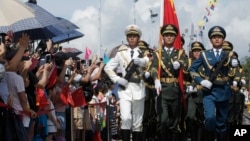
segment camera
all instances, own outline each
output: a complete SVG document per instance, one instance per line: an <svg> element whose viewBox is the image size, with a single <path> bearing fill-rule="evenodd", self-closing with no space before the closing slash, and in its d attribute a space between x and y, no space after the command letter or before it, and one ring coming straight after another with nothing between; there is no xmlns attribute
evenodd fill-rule
<svg viewBox="0 0 250 141"><path fill-rule="evenodd" d="M77 70L81 70L81 62L79 61L77 61Z"/></svg>

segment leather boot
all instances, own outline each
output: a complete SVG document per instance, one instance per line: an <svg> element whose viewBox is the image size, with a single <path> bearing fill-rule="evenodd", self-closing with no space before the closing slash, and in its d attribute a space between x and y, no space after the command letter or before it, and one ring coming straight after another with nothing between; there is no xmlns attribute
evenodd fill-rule
<svg viewBox="0 0 250 141"><path fill-rule="evenodd" d="M148 129L145 125L143 128L142 135L142 140L144 141L148 139Z"/></svg>
<svg viewBox="0 0 250 141"><path fill-rule="evenodd" d="M195 122L193 121L195 120L189 119L187 121L187 129L190 131L188 131L190 135L190 139L193 141L197 141L197 127Z"/></svg>
<svg viewBox="0 0 250 141"><path fill-rule="evenodd" d="M205 138L206 136L205 141L215 141L215 131L210 131L206 130L205 133Z"/></svg>
<svg viewBox="0 0 250 141"><path fill-rule="evenodd" d="M179 141L180 139L180 133L175 133L171 132L171 141Z"/></svg>
<svg viewBox="0 0 250 141"><path fill-rule="evenodd" d="M142 132L132 132L132 141L142 141Z"/></svg>
<svg viewBox="0 0 250 141"><path fill-rule="evenodd" d="M227 136L227 134L225 133L217 133L217 140L215 141L228 141Z"/></svg>
<svg viewBox="0 0 250 141"><path fill-rule="evenodd" d="M198 141L198 137L197 139L198 134L197 131L198 133L197 128L196 126L192 126L188 129L190 129L190 137L192 141Z"/></svg>
<svg viewBox="0 0 250 141"><path fill-rule="evenodd" d="M130 130L126 129L122 129L121 131L122 141L130 141Z"/></svg>
<svg viewBox="0 0 250 141"><path fill-rule="evenodd" d="M199 129L198 127L197 134L197 141L204 141L205 139L205 128L204 127L200 127Z"/></svg>

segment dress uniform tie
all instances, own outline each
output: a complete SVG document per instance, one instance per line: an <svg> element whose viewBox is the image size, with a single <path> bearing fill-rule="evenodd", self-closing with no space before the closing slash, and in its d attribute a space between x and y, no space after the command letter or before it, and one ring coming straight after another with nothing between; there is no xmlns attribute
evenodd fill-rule
<svg viewBox="0 0 250 141"><path fill-rule="evenodd" d="M216 51L216 57L217 61L218 61L220 57L218 48Z"/></svg>
<svg viewBox="0 0 250 141"><path fill-rule="evenodd" d="M167 54L170 55L170 51L172 50L168 49L167 50Z"/></svg>
<svg viewBox="0 0 250 141"><path fill-rule="evenodd" d="M133 58L133 55L134 51L132 49L131 51L131 58Z"/></svg>

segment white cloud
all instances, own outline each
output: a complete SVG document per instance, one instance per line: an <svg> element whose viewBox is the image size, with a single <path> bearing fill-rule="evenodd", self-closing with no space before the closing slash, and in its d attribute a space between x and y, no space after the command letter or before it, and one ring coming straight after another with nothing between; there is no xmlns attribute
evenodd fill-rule
<svg viewBox="0 0 250 141"><path fill-rule="evenodd" d="M86 35L84 37L76 40L70 41L70 44L65 44L80 49L90 46L93 52L97 53L98 48L100 48L99 15L99 2L102 1L101 28L101 45L109 50L122 43L122 41L126 42L124 34L124 28L129 24L133 23L134 15L134 0L73 0L69 1L55 0L43 0L38 2L43 8L47 9L52 13L57 13L54 15L63 17L65 16L80 27L80 31ZM207 35L209 28L215 25L220 25L226 29L227 33L227 40L231 41L234 45L236 50L241 58L249 54L248 49L248 45L250 42L250 18L248 5L250 4L250 0L230 0L232 1L224 0L220 0L216 6L214 11L211 11L212 15L208 17L209 19L208 23L206 23L206 30L204 30L204 40L205 46L210 47L210 44ZM175 0L175 6L179 21L181 33L183 33L185 29L189 29L189 31L185 37L186 43L185 45L188 45L191 25L193 23L195 27L195 30L198 30L198 23L206 12L205 8L208 4L208 0ZM148 42L152 45L157 45L159 28L159 17L155 19L155 23L151 22L149 9L151 9L159 14L160 8L160 0L140 0L135 4L136 10L136 23L142 28L143 34L142 39ZM52 7L56 4L58 8Z"/></svg>

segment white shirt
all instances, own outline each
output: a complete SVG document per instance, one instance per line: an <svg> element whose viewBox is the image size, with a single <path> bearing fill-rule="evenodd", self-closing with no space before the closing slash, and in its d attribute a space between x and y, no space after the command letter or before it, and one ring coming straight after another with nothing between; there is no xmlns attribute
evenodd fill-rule
<svg viewBox="0 0 250 141"><path fill-rule="evenodd" d="M6 77L2 77L4 78L0 81L0 96L4 102L6 105L7 103L7 101L9 96L9 92L7 82Z"/></svg>
<svg viewBox="0 0 250 141"><path fill-rule="evenodd" d="M214 55L216 56L217 54L217 49L219 52L218 51L219 55L221 54L222 50L222 48L219 49L213 48Z"/></svg>
<svg viewBox="0 0 250 141"><path fill-rule="evenodd" d="M170 50L169 53L170 55L172 51L173 51L174 47L169 48L165 47L164 46L164 50L167 52L169 50Z"/></svg>
<svg viewBox="0 0 250 141"><path fill-rule="evenodd" d="M129 48L127 50L127 55L130 56L131 56L131 51L133 50L134 51L133 56L131 59L133 59L138 58L139 54L140 51L138 47L137 47L133 49Z"/></svg>
<svg viewBox="0 0 250 141"><path fill-rule="evenodd" d="M24 92L25 92L25 90L24 81L22 77L15 72L6 72L6 78L9 90L9 93L13 95L13 103L12 107L16 110L17 110L17 114L19 114L18 110L19 111L23 111L23 110L19 97L19 93ZM24 127L29 127L30 117L26 115L21 115L23 116L22 120L24 125ZM28 103L27 104L28 106Z"/></svg>

